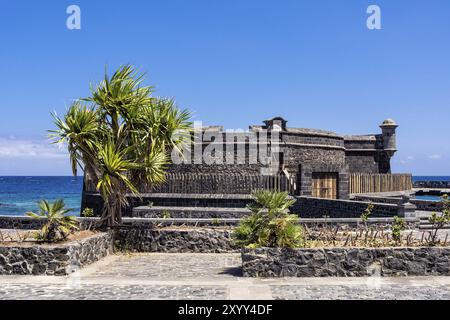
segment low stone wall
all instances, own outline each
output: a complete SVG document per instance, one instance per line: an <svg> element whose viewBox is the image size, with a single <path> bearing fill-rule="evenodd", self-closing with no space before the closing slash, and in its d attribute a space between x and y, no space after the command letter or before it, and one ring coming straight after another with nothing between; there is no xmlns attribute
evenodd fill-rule
<svg viewBox="0 0 450 320"><path fill-rule="evenodd" d="M397 205L402 203L402 199L400 196L398 197L381 196L369 195L355 195L351 197L352 200L357 201L369 202L378 203L393 204Z"/></svg>
<svg viewBox="0 0 450 320"><path fill-rule="evenodd" d="M450 189L450 181L415 181L413 185L415 189L416 188L420 188L435 189Z"/></svg>
<svg viewBox="0 0 450 320"><path fill-rule="evenodd" d="M0 229L5 229L28 230L37 230L41 228L46 221L46 219L34 219L30 217L26 216L0 216ZM87 218L79 217L80 225L80 229L83 230L88 229L92 229L92 226L96 224L100 220L97 218Z"/></svg>
<svg viewBox="0 0 450 320"><path fill-rule="evenodd" d="M33 230L37 230L41 228L45 220L38 219L34 219L30 217L26 216L1 216L0 219L0 229L10 229Z"/></svg>
<svg viewBox="0 0 450 320"><path fill-rule="evenodd" d="M294 205L291 211L303 218L321 218L325 216L332 218L356 218L361 216L361 215L368 206L370 202L343 200L334 200L305 197L296 197L297 201ZM371 217L386 217L403 216L398 205L392 204L386 204L374 203L374 209Z"/></svg>
<svg viewBox="0 0 450 320"><path fill-rule="evenodd" d="M423 211L438 212L442 212L443 208L443 204L441 202L435 201L424 200L420 200L414 199L416 200L411 200L411 203L415 204L417 208L417 210Z"/></svg>
<svg viewBox="0 0 450 320"><path fill-rule="evenodd" d="M160 227L183 226L191 227L216 228L225 227L230 228L239 224L241 218L178 218L174 217L168 218L157 218L125 217L122 222L125 229L154 229ZM310 227L332 227L339 226L343 229L356 229L362 225L368 225L375 228L389 228L393 223L394 217L371 218L365 223L358 217L356 218L300 218L299 223ZM39 229L45 220L34 220L27 217L22 217L0 216L0 229L31 230ZM92 230L100 218L79 218L81 224L80 229L84 230L88 229ZM403 218L409 228L414 229L418 227L420 219L415 217L413 218Z"/></svg>
<svg viewBox="0 0 450 320"><path fill-rule="evenodd" d="M360 230L360 228L368 226L370 228L376 229L378 230L391 228L394 222L394 218L389 217L387 218L369 218L367 222L365 222L359 218L301 218L299 223L306 226L310 229L319 228L334 228L338 227L342 230ZM408 230L413 230L418 228L420 223L420 218L403 218L404 221Z"/></svg>
<svg viewBox="0 0 450 320"><path fill-rule="evenodd" d="M398 205L402 203L402 197L385 197L369 195L355 195L352 199L356 201L363 201L365 202L370 201L375 203L379 203L394 204ZM422 211L429 211L433 212L435 211L439 212L443 210L443 205L439 201L421 200L412 198L408 201L412 204L415 205L417 210Z"/></svg>
<svg viewBox="0 0 450 320"><path fill-rule="evenodd" d="M14 246L0 246L0 275L51 275L60 276L67 275L83 267L99 260L112 253L113 245L113 238L112 233L101 233L85 239L66 244L54 245Z"/></svg>
<svg viewBox="0 0 450 320"><path fill-rule="evenodd" d="M143 252L189 253L217 253L236 252L237 248L232 244L231 237L231 230L206 228L135 228L130 228L123 227L115 229L115 248L120 251Z"/></svg>
<svg viewBox="0 0 450 320"><path fill-rule="evenodd" d="M432 248L424 247L422 248L336 248L314 249L282 249L274 248L246 249L242 250L243 275L247 277L354 277L377 276L450 276L450 248Z"/></svg>

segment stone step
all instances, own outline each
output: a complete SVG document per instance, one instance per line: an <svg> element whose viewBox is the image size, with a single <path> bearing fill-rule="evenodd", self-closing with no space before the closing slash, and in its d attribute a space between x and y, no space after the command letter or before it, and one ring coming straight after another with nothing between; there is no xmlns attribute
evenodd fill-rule
<svg viewBox="0 0 450 320"><path fill-rule="evenodd" d="M156 225L160 227L171 226L198 226L213 227L225 227L234 226L238 224L241 219L237 218L223 218L219 219L213 218L153 218L141 218L131 217L129 218L123 218L123 226L128 227L132 226L138 228L146 227L147 229Z"/></svg>
<svg viewBox="0 0 450 320"><path fill-rule="evenodd" d="M132 217L145 218L158 218L191 219L195 218L206 219L238 219L247 216L251 213L247 208L235 208L213 207L180 207L158 206L141 206L133 208Z"/></svg>
<svg viewBox="0 0 450 320"><path fill-rule="evenodd" d="M207 208L211 207L230 208L244 208L249 204L254 202L252 195L230 194L165 194L147 193L140 196L140 197L129 194L128 193L127 198L129 205L127 205L123 212L124 217L131 217L133 208L143 206L179 207L202 207ZM104 202L100 194L94 193L85 193L82 207L88 207L94 210L94 216L100 217L103 213Z"/></svg>
<svg viewBox="0 0 450 320"><path fill-rule="evenodd" d="M432 229L432 226L430 222L429 221L429 216L432 214L429 214L428 217L424 216L421 216L420 219L419 225L419 229L423 230L427 230ZM450 229L450 224L445 226L444 225L443 229Z"/></svg>
<svg viewBox="0 0 450 320"><path fill-rule="evenodd" d="M420 230L428 230L432 229L432 225L430 224L420 224L419 227ZM445 225L442 229L448 230L449 228L450 230L450 225Z"/></svg>
<svg viewBox="0 0 450 320"><path fill-rule="evenodd" d="M205 194L143 194L141 199L133 202L133 207L148 206L151 204L151 208L155 206L162 207L191 207L195 208L199 207L206 208L244 208L249 204L253 202L252 195L233 195Z"/></svg>

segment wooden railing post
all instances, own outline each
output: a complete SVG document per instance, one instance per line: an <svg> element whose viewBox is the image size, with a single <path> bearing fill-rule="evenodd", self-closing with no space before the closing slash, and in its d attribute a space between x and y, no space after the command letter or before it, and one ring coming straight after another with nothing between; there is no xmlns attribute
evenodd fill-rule
<svg viewBox="0 0 450 320"><path fill-rule="evenodd" d="M412 189L412 174L373 174L357 173L353 173L349 175L349 193L353 194L364 193L390 192L399 191L408 191Z"/></svg>

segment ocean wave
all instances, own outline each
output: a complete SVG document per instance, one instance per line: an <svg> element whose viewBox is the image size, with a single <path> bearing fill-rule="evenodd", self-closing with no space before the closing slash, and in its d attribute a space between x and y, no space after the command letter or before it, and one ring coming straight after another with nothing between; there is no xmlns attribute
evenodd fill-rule
<svg viewBox="0 0 450 320"><path fill-rule="evenodd" d="M0 207L14 207L17 205L12 204L0 203Z"/></svg>

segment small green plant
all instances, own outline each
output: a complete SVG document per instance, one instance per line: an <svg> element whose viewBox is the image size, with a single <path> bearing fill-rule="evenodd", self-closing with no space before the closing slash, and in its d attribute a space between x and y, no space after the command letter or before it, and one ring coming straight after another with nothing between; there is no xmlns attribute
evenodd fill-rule
<svg viewBox="0 0 450 320"><path fill-rule="evenodd" d="M42 242L53 242L64 241L73 231L78 230L79 222L75 217L67 215L73 209L67 209L63 200L58 200L53 203L52 204L45 200L39 202L39 213L29 212L27 214L28 216L35 219L46 219L42 228L35 235L36 240Z"/></svg>
<svg viewBox="0 0 450 320"><path fill-rule="evenodd" d="M392 238L393 240L396 244L400 244L402 240L402 238L401 234L406 228L406 224L405 220L397 216L394 217L394 222L392 226Z"/></svg>
<svg viewBox="0 0 450 320"><path fill-rule="evenodd" d="M171 217L171 215L169 211L168 210L164 210L162 213L163 220L164 219L170 219Z"/></svg>
<svg viewBox="0 0 450 320"><path fill-rule="evenodd" d="M428 244L433 247L439 243L438 234L440 230L450 223L450 200L448 194L441 197L442 208L443 206L442 212L439 214L435 212L429 217L429 221L432 226L431 231L428 238Z"/></svg>
<svg viewBox="0 0 450 320"><path fill-rule="evenodd" d="M213 218L212 223L215 225L220 225L221 221L220 219L216 217L217 218Z"/></svg>
<svg viewBox="0 0 450 320"><path fill-rule="evenodd" d="M85 217L92 217L94 216L94 212L92 208L85 208L82 213L82 216Z"/></svg>
<svg viewBox="0 0 450 320"><path fill-rule="evenodd" d="M264 247L273 247L296 248L301 247L305 245L305 239L303 229L298 223L298 216L289 214L289 209L296 201L288 198L288 194L284 192L262 190L254 193L253 195L255 203L248 206L252 213L251 215L243 219L233 233L233 240L237 245L251 248Z"/></svg>
<svg viewBox="0 0 450 320"><path fill-rule="evenodd" d="M367 207L363 212L360 217L360 218L366 227L367 229L367 224L371 215L372 215L374 207L373 203L369 203Z"/></svg>
<svg viewBox="0 0 450 320"><path fill-rule="evenodd" d="M151 202L148 202L147 206L151 208L154 206L154 202L150 201Z"/></svg>

